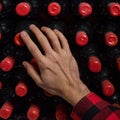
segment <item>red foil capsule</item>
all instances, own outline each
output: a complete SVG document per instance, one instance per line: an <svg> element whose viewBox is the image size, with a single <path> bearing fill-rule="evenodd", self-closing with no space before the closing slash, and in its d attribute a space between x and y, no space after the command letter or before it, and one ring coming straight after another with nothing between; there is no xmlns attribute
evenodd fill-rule
<svg viewBox="0 0 120 120"><path fill-rule="evenodd" d="M103 82L102 80L102 91L105 96L112 96L114 94L115 90L115 88L112 83L108 80L104 80Z"/></svg>
<svg viewBox="0 0 120 120"><path fill-rule="evenodd" d="M20 82L20 84L19 82L15 88L15 93L18 95L16 96L22 97L26 95L28 91L28 87L27 86L24 82Z"/></svg>
<svg viewBox="0 0 120 120"><path fill-rule="evenodd" d="M22 40L21 35L20 37L20 33L17 33L14 38L14 42L16 46L24 46L25 45L23 41Z"/></svg>
<svg viewBox="0 0 120 120"><path fill-rule="evenodd" d="M31 7L29 3L25 2L20 2L22 3L17 4L16 9L15 9L17 14L20 16L26 16L30 13L31 9Z"/></svg>
<svg viewBox="0 0 120 120"><path fill-rule="evenodd" d="M76 44L80 46L86 46L84 45L88 44L88 38L87 34L83 31L79 31L78 33L77 31L76 38Z"/></svg>
<svg viewBox="0 0 120 120"><path fill-rule="evenodd" d="M13 105L9 102L5 102L1 108L0 111L0 117L3 119L8 119L11 115L13 111Z"/></svg>
<svg viewBox="0 0 120 120"><path fill-rule="evenodd" d="M57 106L56 111L56 115L55 113L56 120L67 120L66 108L65 107L63 104L61 104Z"/></svg>
<svg viewBox="0 0 120 120"><path fill-rule="evenodd" d="M0 66L3 71L6 72L10 71L14 66L15 62L15 59L12 57L8 56L2 60Z"/></svg>
<svg viewBox="0 0 120 120"><path fill-rule="evenodd" d="M52 16L56 16L60 14L61 12L61 7L59 3L55 2L51 2L48 6L48 14Z"/></svg>
<svg viewBox="0 0 120 120"><path fill-rule="evenodd" d="M108 10L111 16L117 17L120 16L120 4L116 3L110 3L108 6Z"/></svg>
<svg viewBox="0 0 120 120"><path fill-rule="evenodd" d="M83 2L79 4L79 6L78 11L81 16L86 17L90 16L92 13L92 7L89 3L85 2Z"/></svg>
<svg viewBox="0 0 120 120"><path fill-rule="evenodd" d="M30 120L38 120L38 119L40 115L40 108L36 105L31 105L27 112L27 118Z"/></svg>
<svg viewBox="0 0 120 120"><path fill-rule="evenodd" d="M118 42L118 38L116 34L112 32L107 32L105 35L105 41L106 45L111 46L109 47L114 47Z"/></svg>
<svg viewBox="0 0 120 120"><path fill-rule="evenodd" d="M97 73L101 71L102 64L101 63L99 59L95 56L90 56L88 63L89 65L89 70L92 72Z"/></svg>

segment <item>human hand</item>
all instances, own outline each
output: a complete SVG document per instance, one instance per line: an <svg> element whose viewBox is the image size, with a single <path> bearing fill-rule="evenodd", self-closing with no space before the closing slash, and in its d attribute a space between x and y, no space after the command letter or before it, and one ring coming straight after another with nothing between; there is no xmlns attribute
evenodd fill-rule
<svg viewBox="0 0 120 120"><path fill-rule="evenodd" d="M77 102L89 93L90 93L89 89L83 83L80 79L79 74L78 66L76 61L72 55L67 41L64 35L59 31L55 29L56 30L51 30L50 28L46 27L42 27L41 30L37 27L34 25L30 25L30 29L36 37L40 45L43 49L45 53L44 56L41 52L38 47L32 40L28 34L24 31L21 32L21 37L29 50L33 56L36 60L40 73L36 71L34 67L29 63L26 61L23 62L23 64L26 69L28 73L36 83L37 85L46 91L54 95L60 96L74 106L78 103Z"/></svg>

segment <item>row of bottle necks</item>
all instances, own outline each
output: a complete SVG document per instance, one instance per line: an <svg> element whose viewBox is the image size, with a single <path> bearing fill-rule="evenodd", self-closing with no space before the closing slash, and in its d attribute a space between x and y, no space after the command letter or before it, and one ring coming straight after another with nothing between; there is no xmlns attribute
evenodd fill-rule
<svg viewBox="0 0 120 120"><path fill-rule="evenodd" d="M52 29L57 29L61 31L66 37L70 46L72 52L75 56L81 63L85 63L86 62L88 67L90 71L95 73L100 72L102 67L102 63L107 65L111 68L116 68L119 72L120 70L120 25L118 22L112 21L103 21L100 23L98 22L94 24L87 22L89 21L80 20L76 20L71 22L71 24L67 24L63 21L52 21L46 24L38 22L39 21L26 20L18 22L19 21L13 21L18 23L14 24L12 20L9 20L9 21L5 19L0 21L0 59L1 63L0 68L5 72L7 72L11 70L14 66L15 65L19 65L23 60L27 60L31 61L32 57L22 40L20 36L20 32L23 30L27 31L28 33L31 37L34 42L39 46L40 46L38 42L32 32L30 31L29 26L31 24L36 24L39 28L42 26L47 26L51 28ZM42 52L44 52L41 47L39 47ZM9 65L6 64L9 63Z"/></svg>
<svg viewBox="0 0 120 120"><path fill-rule="evenodd" d="M10 120L28 120L26 119L31 120L52 120L50 119L55 120L68 120L69 116L70 118L70 113L72 109L72 107L63 102L61 103L55 104L52 100L52 103L49 99L49 101L44 101L44 104L42 101L42 106L39 100L36 102L34 101L30 102L26 101L26 102L24 101L12 99L12 101L8 100L10 101L5 101L2 105L0 111L0 118ZM24 102L26 103L23 103Z"/></svg>
<svg viewBox="0 0 120 120"><path fill-rule="evenodd" d="M0 18L9 17L9 16L11 17L14 15L18 16L16 17L20 17L25 18L23 17L31 18L35 18L46 15L56 19L57 18L59 18L67 16L68 13L79 16L83 18L86 18L92 16L99 16L103 17L108 16L106 17L111 17L115 18L120 16L120 0L89 0L51 0L17 0L13 2L12 0L1 0L0 3Z"/></svg>

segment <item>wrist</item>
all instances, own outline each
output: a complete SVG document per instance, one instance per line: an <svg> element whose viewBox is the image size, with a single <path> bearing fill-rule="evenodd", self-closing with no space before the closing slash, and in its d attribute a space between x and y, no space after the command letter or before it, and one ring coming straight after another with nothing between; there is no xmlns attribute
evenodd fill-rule
<svg viewBox="0 0 120 120"><path fill-rule="evenodd" d="M85 84L81 83L80 82L77 86L70 88L69 89L67 93L63 96L63 100L64 99L68 102L74 107L79 101L91 92L87 87Z"/></svg>

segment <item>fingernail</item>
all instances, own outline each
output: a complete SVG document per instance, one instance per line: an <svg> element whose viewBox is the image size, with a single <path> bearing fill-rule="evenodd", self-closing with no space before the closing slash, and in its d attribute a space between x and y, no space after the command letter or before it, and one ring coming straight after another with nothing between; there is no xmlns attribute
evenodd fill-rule
<svg viewBox="0 0 120 120"><path fill-rule="evenodd" d="M21 37L26 37L27 35L28 34L24 31L21 32Z"/></svg>
<svg viewBox="0 0 120 120"><path fill-rule="evenodd" d="M25 62L22 63L24 67L27 67L27 63Z"/></svg>
<svg viewBox="0 0 120 120"><path fill-rule="evenodd" d="M57 31L57 29L54 29L54 31Z"/></svg>
<svg viewBox="0 0 120 120"><path fill-rule="evenodd" d="M44 26L42 26L41 29L42 30L46 27Z"/></svg>
<svg viewBox="0 0 120 120"><path fill-rule="evenodd" d="M36 25L32 24L28 27L31 28L36 27L34 26Z"/></svg>

